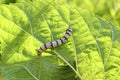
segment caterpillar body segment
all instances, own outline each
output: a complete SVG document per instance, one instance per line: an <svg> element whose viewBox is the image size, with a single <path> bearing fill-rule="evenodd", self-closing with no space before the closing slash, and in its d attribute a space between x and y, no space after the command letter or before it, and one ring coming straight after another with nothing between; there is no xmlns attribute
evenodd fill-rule
<svg viewBox="0 0 120 80"><path fill-rule="evenodd" d="M54 48L59 46L65 43L66 41L67 43L67 41L70 36L72 32L72 29L69 27L66 31L65 35L59 39L51 42L48 42L42 45L39 49L37 53L38 56L40 56L44 50L45 51L47 49Z"/></svg>

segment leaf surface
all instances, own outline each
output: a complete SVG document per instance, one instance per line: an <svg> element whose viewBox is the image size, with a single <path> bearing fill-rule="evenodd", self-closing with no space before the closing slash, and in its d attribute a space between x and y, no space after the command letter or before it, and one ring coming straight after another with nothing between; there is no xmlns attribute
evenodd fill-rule
<svg viewBox="0 0 120 80"><path fill-rule="evenodd" d="M1 5L0 8L0 36L2 52L1 55L1 73L4 80L60 80L72 80L76 79L81 80L118 80L120 79L119 74L120 76L120 63L119 65L120 57L120 47L119 49L120 43L120 28L116 27L110 23L93 14L83 10L79 10L75 8L73 8L68 5L64 3L46 3L46 5L44 1L37 1L33 2L27 2L8 5ZM71 37L67 40L69 41L61 46L60 46L53 49L49 49L43 52L41 57L38 57L36 53L36 49L40 49L38 48L44 43L59 39L61 37L65 34L65 30L70 26L73 30Z"/></svg>

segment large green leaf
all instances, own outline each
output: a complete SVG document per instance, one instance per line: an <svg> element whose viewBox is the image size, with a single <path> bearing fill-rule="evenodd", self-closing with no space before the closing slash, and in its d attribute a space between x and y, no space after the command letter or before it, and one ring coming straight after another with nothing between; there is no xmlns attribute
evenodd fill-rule
<svg viewBox="0 0 120 80"><path fill-rule="evenodd" d="M1 55L1 70L2 78L5 80L77 80L75 79L82 80L118 80L120 79L119 74L120 76L120 63L119 65L120 57L120 29L116 27L110 23L98 17L93 14L83 10L79 10L75 8L70 7L70 6L64 3L56 2L50 3L46 3L46 1L35 1L34 3L30 2L13 4L9 5L1 5L0 8L0 36L2 52ZM53 49L49 49L43 52L41 57L37 56L36 51L42 44L50 41L58 39L62 36L64 35L65 31L68 27L69 25L73 30L72 36L69 39L67 43L63 44L63 45Z"/></svg>

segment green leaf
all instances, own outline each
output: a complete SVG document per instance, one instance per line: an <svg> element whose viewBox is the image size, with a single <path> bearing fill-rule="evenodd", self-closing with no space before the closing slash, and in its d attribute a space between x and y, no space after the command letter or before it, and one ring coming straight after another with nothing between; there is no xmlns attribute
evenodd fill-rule
<svg viewBox="0 0 120 80"><path fill-rule="evenodd" d="M3 80L59 80L106 80L118 80L120 79L119 74L120 76L120 63L119 65L120 57L120 47L119 49L120 43L120 28L117 27L95 15L86 11L70 7L70 6L65 3L61 2L52 2L46 3L46 1L37 1L33 2L27 2L8 5L1 5L0 8L0 31L1 49L2 51L1 56L1 72ZM67 42L61 46L57 47L53 49L49 49L43 52L41 57L37 56L37 54L36 49L40 49L38 48L44 43L59 39L61 37L65 34L65 30L70 26L73 30L73 31L71 36Z"/></svg>

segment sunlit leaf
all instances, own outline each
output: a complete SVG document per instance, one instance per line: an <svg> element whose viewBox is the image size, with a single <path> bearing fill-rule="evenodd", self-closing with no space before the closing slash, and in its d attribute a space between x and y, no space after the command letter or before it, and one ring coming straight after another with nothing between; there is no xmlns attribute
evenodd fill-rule
<svg viewBox="0 0 120 80"><path fill-rule="evenodd" d="M120 28L117 27L95 15L86 11L70 7L70 6L65 3L51 2L47 3L43 1L37 1L33 2L27 2L8 5L1 5L0 8L0 27L1 53L1 72L3 80L77 80L114 80L118 80L120 79L119 74L120 76L120 47L119 49L120 43ZM61 46L57 47L53 49L48 49L42 53L42 56L37 56L37 51L35 50L40 48L39 47L44 43L59 39L61 37L65 34L65 30L70 26L73 30L72 34L71 36L66 43Z"/></svg>

